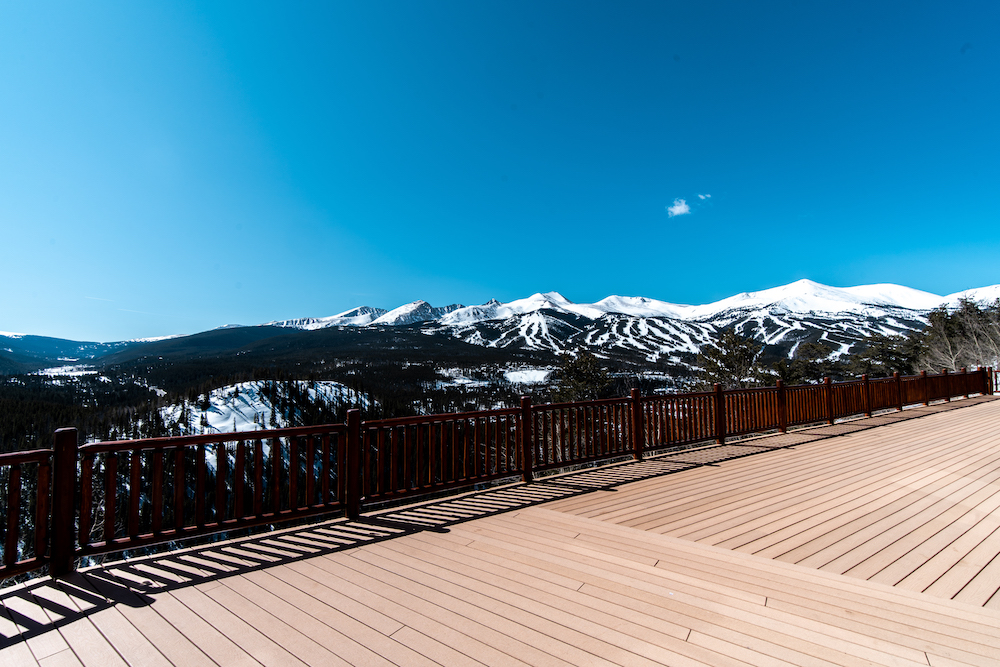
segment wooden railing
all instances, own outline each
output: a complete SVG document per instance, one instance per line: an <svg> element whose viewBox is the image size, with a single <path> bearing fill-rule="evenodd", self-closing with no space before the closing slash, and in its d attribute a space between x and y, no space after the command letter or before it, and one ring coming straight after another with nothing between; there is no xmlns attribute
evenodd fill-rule
<svg viewBox="0 0 1000 667"><path fill-rule="evenodd" d="M596 461L632 453L632 420L631 399L618 399L542 405L532 407L529 427L530 433L532 469L536 472Z"/></svg>
<svg viewBox="0 0 1000 667"><path fill-rule="evenodd" d="M362 507L518 477L529 483L538 472L632 457L640 460L648 452L762 432L787 430L790 426L833 421L840 418L974 394L993 394L997 382L992 368L968 372L871 379L797 386L725 390L717 384L712 392L642 397L637 389L627 398L535 405L525 396L517 408L361 422L359 410L349 410L346 423L263 431L95 443L78 446L75 428L56 431L54 448L0 455L0 579L47 566L55 577L71 571L77 558L339 511L358 519Z"/></svg>
<svg viewBox="0 0 1000 667"><path fill-rule="evenodd" d="M3 532L3 556L0 562L0 577L11 576L43 567L48 561L51 485L51 448L21 452L0 454L0 488L6 488L6 493L0 494L0 516L5 518L0 528Z"/></svg>
<svg viewBox="0 0 1000 667"><path fill-rule="evenodd" d="M361 427L361 495L369 502L413 496L519 475L521 470L521 454L518 447L519 408L500 410L391 419L366 422Z"/></svg>
<svg viewBox="0 0 1000 667"><path fill-rule="evenodd" d="M215 533L257 524L276 522L345 508L343 475L347 424L329 425L268 431L96 443L79 446L80 467L77 554L92 555L202 534Z"/></svg>

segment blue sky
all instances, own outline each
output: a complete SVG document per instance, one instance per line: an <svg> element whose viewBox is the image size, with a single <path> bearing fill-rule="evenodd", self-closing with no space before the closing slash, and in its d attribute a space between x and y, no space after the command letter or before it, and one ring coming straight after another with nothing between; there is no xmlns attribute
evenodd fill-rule
<svg viewBox="0 0 1000 667"><path fill-rule="evenodd" d="M334 314L360 304L391 308L419 298L438 305L515 299L551 289L581 303L614 294L646 296L678 303L699 303L808 278L837 287L890 281L941 294L1000 282L1000 5L992 2L573 2L58 2L0 3L0 330L102 341L200 331L221 325Z"/></svg>

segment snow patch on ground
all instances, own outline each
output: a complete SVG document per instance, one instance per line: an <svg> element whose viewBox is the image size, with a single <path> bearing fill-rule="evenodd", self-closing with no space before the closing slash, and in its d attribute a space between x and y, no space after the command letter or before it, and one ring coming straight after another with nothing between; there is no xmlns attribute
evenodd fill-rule
<svg viewBox="0 0 1000 667"><path fill-rule="evenodd" d="M57 367L53 367L36 371L33 375L53 377L79 377L89 375L96 375L97 372L92 365L81 364L75 365L66 365Z"/></svg>
<svg viewBox="0 0 1000 667"><path fill-rule="evenodd" d="M207 410L202 409L202 402L174 404L160 409L160 414L168 428L177 423L183 434L238 432L282 428L290 425L286 414L270 400L266 381L248 381L212 390L208 397L209 406ZM367 397L339 383L331 381L292 381L296 389L303 394L307 394L310 403L322 402L332 407L346 406L368 408L369 404ZM279 392L283 392L289 383L276 382Z"/></svg>
<svg viewBox="0 0 1000 667"><path fill-rule="evenodd" d="M436 384L438 389L450 387L482 387L490 384L487 380L472 378L464 374L462 369L456 368L444 368L437 370L438 374L445 376L448 380L439 380Z"/></svg>
<svg viewBox="0 0 1000 667"><path fill-rule="evenodd" d="M521 370L506 371L504 375L508 382L515 384L537 384L546 382L551 371L546 369L525 369Z"/></svg>

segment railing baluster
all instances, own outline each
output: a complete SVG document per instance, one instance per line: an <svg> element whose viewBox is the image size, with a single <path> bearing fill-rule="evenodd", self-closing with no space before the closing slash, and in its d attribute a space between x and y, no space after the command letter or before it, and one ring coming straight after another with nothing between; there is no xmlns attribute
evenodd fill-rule
<svg viewBox="0 0 1000 667"><path fill-rule="evenodd" d="M34 554L36 559L41 559L45 556L49 541L48 524L50 516L50 489L51 465L47 459L38 462L37 478L35 524L35 545Z"/></svg>
<svg viewBox="0 0 1000 667"><path fill-rule="evenodd" d="M215 446L215 522L220 524L226 520L226 479L229 475L229 452L226 448L226 442L218 442Z"/></svg>
<svg viewBox="0 0 1000 667"><path fill-rule="evenodd" d="M93 470L94 454L87 453L82 457L81 466L81 506L80 511L78 544L82 546L90 543L90 529L93 516Z"/></svg>
<svg viewBox="0 0 1000 667"><path fill-rule="evenodd" d="M330 434L325 432L322 436L321 485L321 490L320 505L326 505L330 504L330 487L331 463L330 464L331 449Z"/></svg>
<svg viewBox="0 0 1000 667"><path fill-rule="evenodd" d="M242 439L236 442L235 465L233 479L233 517L237 520L242 520L245 516L245 510L246 450L245 441Z"/></svg>
<svg viewBox="0 0 1000 667"><path fill-rule="evenodd" d="M184 447L180 446L175 448L174 461L174 526L175 530L180 531L184 525L184 503L186 492L184 476Z"/></svg>
<svg viewBox="0 0 1000 667"><path fill-rule="evenodd" d="M195 520L195 525L202 529L207 524L206 492L206 443L200 443L197 450L196 459Z"/></svg>
<svg viewBox="0 0 1000 667"><path fill-rule="evenodd" d="M164 459L164 454L162 449L158 448L154 452L153 461L151 498L152 502L152 514L151 521L153 534L157 534L162 531L163 511Z"/></svg>
<svg viewBox="0 0 1000 667"><path fill-rule="evenodd" d="M288 506L289 510L294 511L299 508L298 493L298 482L300 470L299 451L299 438L295 436L289 436L289 499Z"/></svg>
<svg viewBox="0 0 1000 667"><path fill-rule="evenodd" d="M141 483L141 449L134 449L130 456L129 501L128 534L131 539L137 538L140 531L139 525L140 517Z"/></svg>
<svg viewBox="0 0 1000 667"><path fill-rule="evenodd" d="M280 512L281 506L281 494L282 464L281 445L280 438L276 437L271 438L270 452L272 471L272 496L271 509L272 513L276 515Z"/></svg>
<svg viewBox="0 0 1000 667"><path fill-rule="evenodd" d="M115 535L115 526L117 495L117 453L107 453L105 461L105 471L104 498L105 510L104 515L103 538L106 543L113 542Z"/></svg>
<svg viewBox="0 0 1000 667"><path fill-rule="evenodd" d="M313 507L316 503L315 496L315 452L316 444L315 437L310 436L305 439L306 449L306 497L302 507Z"/></svg>
<svg viewBox="0 0 1000 667"><path fill-rule="evenodd" d="M263 491L264 484L263 459L263 441L260 437L254 440L254 477L253 500L253 516L260 517L263 513L264 492Z"/></svg>
<svg viewBox="0 0 1000 667"><path fill-rule="evenodd" d="M18 551L21 496L21 466L18 462L9 467L7 495L6 499L7 505L7 516L6 535L4 551L4 566L9 567L18 561Z"/></svg>
<svg viewBox="0 0 1000 667"><path fill-rule="evenodd" d="M433 485L435 479L436 461L435 430L435 423L431 422L427 425L428 459L428 468L427 477L423 483L428 486Z"/></svg>

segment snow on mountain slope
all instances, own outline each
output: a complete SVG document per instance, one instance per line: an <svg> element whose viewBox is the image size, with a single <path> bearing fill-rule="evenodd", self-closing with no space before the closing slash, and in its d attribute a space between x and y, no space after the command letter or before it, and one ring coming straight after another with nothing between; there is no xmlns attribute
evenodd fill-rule
<svg viewBox="0 0 1000 667"><path fill-rule="evenodd" d="M339 383L330 381L275 383L276 394L268 389L268 381L247 381L213 390L209 395L209 408L203 411L199 404L174 404L160 409L160 413L166 426L170 428L176 424L183 435L191 434L262 430L289 426L289 415L273 404L269 396L280 395L288 390L288 384L294 384L298 393L308 396L308 402L313 404L320 402L335 409L341 406L355 406L368 407L368 398Z"/></svg>
<svg viewBox="0 0 1000 667"><path fill-rule="evenodd" d="M747 292L705 305L689 307L684 311L684 319L707 320L727 311L736 310L766 309L779 312L800 314L817 313L861 313L879 316L884 313L885 308L903 308L911 310L928 310L943 302L942 297L892 284L859 286L851 288L835 288L804 279L790 284L756 292Z"/></svg>
<svg viewBox="0 0 1000 667"><path fill-rule="evenodd" d="M969 289L949 295L944 298L948 306L953 307L957 307L960 300L963 298L971 300L979 304L992 304L1000 298L1000 285L994 285L992 286Z"/></svg>
<svg viewBox="0 0 1000 667"><path fill-rule="evenodd" d="M599 318L605 311L593 304L577 304L567 299L557 292L535 293L529 297L504 304L493 300L484 305L459 308L439 320L442 325L465 325L477 322L492 320L501 320L546 310L574 314L591 320Z"/></svg>
<svg viewBox="0 0 1000 667"><path fill-rule="evenodd" d="M967 294L978 300L992 300L1000 295L1000 286L970 290L945 297L894 284L878 284L839 288L804 279L789 284L755 292L747 292L703 305L676 304L643 297L609 296L595 303L574 303L557 292L538 293L505 304L493 299L482 305L433 307L425 301L416 301L389 311L363 306L328 318L305 318L267 323L271 325L313 329L328 326L402 325L433 321L444 326L466 327L476 323L499 320L547 311L575 316L595 321L609 314L691 321L708 321L730 311L765 310L790 314L851 313L882 317L897 309L928 311L946 302L956 302L959 296Z"/></svg>
<svg viewBox="0 0 1000 667"><path fill-rule="evenodd" d="M346 311L334 316L319 318L301 318L279 321L266 322L263 326L273 326L311 330L329 327L346 326L364 326L370 324L378 318L386 313L384 309L362 306Z"/></svg>
<svg viewBox="0 0 1000 667"><path fill-rule="evenodd" d="M386 312L370 323L374 325L384 325L397 326L418 323L438 319L463 307L457 304L436 308L431 306L427 301L418 300Z"/></svg>
<svg viewBox="0 0 1000 667"><path fill-rule="evenodd" d="M538 293L505 304L494 299L482 305L434 307L424 301L416 301L391 311L362 307L331 318L291 320L274 324L312 329L327 326L420 325L425 333L440 333L477 345L496 348L517 347L535 350L565 351L584 346L602 356L677 362L715 339L720 329L731 327L789 355L800 342L821 340L844 354L857 342L875 333L899 334L926 326L926 313L942 304L957 305L960 296L988 303L1000 297L1000 285L969 290L944 297L895 284L877 284L840 288L805 280L755 292L747 292L703 305L676 304L643 297L609 296L595 303L574 303L557 292Z"/></svg>
<svg viewBox="0 0 1000 667"><path fill-rule="evenodd" d="M693 306L674 304L644 297L609 296L593 305L608 313L612 313L629 315L641 317L668 317L674 319L686 319L687 313Z"/></svg>
<svg viewBox="0 0 1000 667"><path fill-rule="evenodd" d="M927 292L895 284L873 284L853 287L842 288L842 290L859 298L865 303L876 305L886 305L915 310L930 310L944 303L947 298Z"/></svg>

